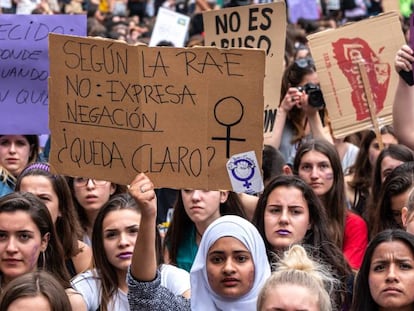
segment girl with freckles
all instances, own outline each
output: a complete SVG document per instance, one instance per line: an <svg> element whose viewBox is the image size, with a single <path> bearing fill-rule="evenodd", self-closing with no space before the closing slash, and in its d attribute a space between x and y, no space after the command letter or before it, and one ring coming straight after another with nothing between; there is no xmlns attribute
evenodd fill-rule
<svg viewBox="0 0 414 311"><path fill-rule="evenodd" d="M351 268L358 270L361 264L368 241L368 230L365 221L359 216L348 210L346 203L345 194L344 177L339 156L333 145L323 140L312 140L305 143L299 148L294 161L294 173L304 180L313 190L322 202L328 217L327 226L334 238L335 243L343 252Z"/></svg>
<svg viewBox="0 0 414 311"><path fill-rule="evenodd" d="M191 289L191 300L175 295L164 287L160 286L160 273L157 268L155 247L154 249L156 214L156 199L153 182L144 174L139 174L130 185L129 191L140 207L142 214L130 270L127 277L129 290L128 297L131 310L156 310L160 311L189 310L199 311L204 310L224 310L228 311L239 310L254 310L259 290L270 275L270 267L267 260L265 247L262 239L256 228L248 221L238 216L228 215L220 217L212 222L207 228L204 233L190 273Z"/></svg>

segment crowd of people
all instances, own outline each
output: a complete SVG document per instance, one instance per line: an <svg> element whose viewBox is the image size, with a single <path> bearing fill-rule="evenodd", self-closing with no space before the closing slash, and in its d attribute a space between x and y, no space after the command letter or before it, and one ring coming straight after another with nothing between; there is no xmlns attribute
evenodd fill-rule
<svg viewBox="0 0 414 311"><path fill-rule="evenodd" d="M38 309L51 310L125 311L132 310L224 310L317 310L321 311L414 310L414 108L413 49L405 44L395 53L394 68L399 77L393 105L393 124L381 127L380 131L366 130L339 139L332 136L327 106L310 105L306 85L319 85L319 79L306 38L307 34L381 13L381 0L354 0L355 7L344 9L340 6L346 1L317 1L321 14L319 21L302 19L288 25L280 101L271 135L264 137L262 164L264 190L256 195L239 194L229 190L195 189L159 189L151 180L151 176L140 172L127 186L85 176L66 176L52 173L48 161L48 149L40 146L38 135L0 134L0 311ZM12 0L1 2L3 14L88 14L88 35L106 37L132 43L148 43L158 9L163 7L191 16L187 46L203 45L202 11L251 4L247 1L235 0L224 2L209 1L85 0ZM413 1L401 1L401 29L409 39L408 21L412 11ZM158 45L171 45L168 41Z"/></svg>

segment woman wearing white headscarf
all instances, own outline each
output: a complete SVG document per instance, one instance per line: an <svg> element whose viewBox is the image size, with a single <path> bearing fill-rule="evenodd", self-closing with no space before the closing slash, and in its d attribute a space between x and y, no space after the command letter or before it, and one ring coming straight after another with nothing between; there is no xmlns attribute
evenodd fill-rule
<svg viewBox="0 0 414 311"><path fill-rule="evenodd" d="M139 174L130 185L129 191L141 209L141 220L131 266L128 276L128 298L131 310L183 311L192 310L217 310L232 311L255 310L257 297L262 286L271 273L263 240L257 230L249 221L237 216L223 216L212 223L204 233L194 262L190 273L191 287L191 301L181 296L176 296L160 285L160 274L158 270L155 255L155 244L156 200L153 184L145 174Z"/></svg>
<svg viewBox="0 0 414 311"><path fill-rule="evenodd" d="M248 221L238 216L229 215L220 217L209 226L204 234L198 251L190 273L192 297L191 304L191 310L224 310L228 311L233 310L254 310L258 294L263 284L270 275L270 268L267 258L262 254L266 253L264 243L256 228ZM222 258L211 258L212 245L215 245L216 241L225 237L233 237L240 241L246 248L251 255L254 271L254 279L250 289L243 295L235 299L225 298L212 289L211 280L208 270L210 260L222 260ZM228 274L234 273L229 270ZM237 255L237 252L232 253Z"/></svg>

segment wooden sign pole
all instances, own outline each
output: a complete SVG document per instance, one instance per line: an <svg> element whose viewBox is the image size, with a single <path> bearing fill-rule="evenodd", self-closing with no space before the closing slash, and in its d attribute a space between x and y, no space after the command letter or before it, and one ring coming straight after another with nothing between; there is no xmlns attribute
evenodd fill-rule
<svg viewBox="0 0 414 311"><path fill-rule="evenodd" d="M376 115L376 111L375 106L373 100L372 91L370 85L368 76L364 62L358 62L358 64L361 76L363 86L367 101L372 123L373 124L380 150L383 150L384 147L380 130L377 117Z"/></svg>

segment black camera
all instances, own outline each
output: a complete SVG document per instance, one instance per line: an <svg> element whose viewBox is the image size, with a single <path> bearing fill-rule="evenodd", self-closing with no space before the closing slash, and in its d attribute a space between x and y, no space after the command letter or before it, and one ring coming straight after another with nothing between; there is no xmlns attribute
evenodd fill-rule
<svg viewBox="0 0 414 311"><path fill-rule="evenodd" d="M321 109L321 108L325 107L325 103L322 92L319 86L312 83L308 83L303 86L299 86L298 89L301 93L302 92L304 91L307 95L308 93L308 104L313 107Z"/></svg>

